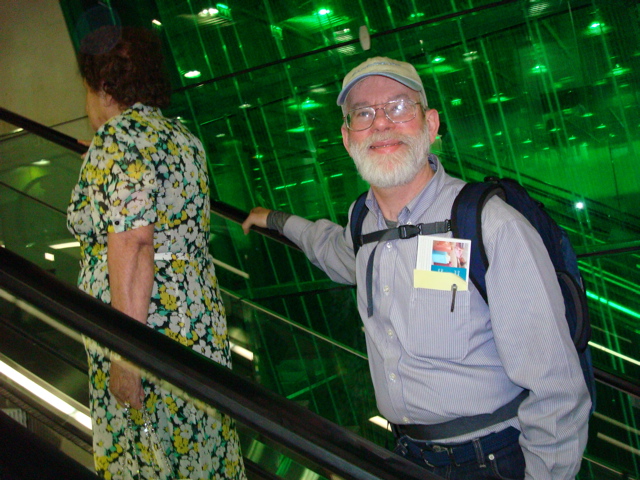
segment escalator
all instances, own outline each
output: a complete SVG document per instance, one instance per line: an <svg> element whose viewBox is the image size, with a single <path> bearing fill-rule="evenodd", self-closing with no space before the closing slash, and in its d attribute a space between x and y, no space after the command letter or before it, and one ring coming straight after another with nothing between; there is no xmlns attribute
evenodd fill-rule
<svg viewBox="0 0 640 480"><path fill-rule="evenodd" d="M5 249L0 249L2 310L9 313L9 325L17 334L13 339L15 352L7 352L3 341L2 363L3 375L2 385L9 399L17 402L52 430L64 431L68 440L82 448L82 440L86 440L89 426L86 407L69 395L69 375L61 375L58 368L61 364L73 369L68 360L81 352L80 335L93 339L127 358L175 395L184 398L195 398L235 418L240 425L243 451L253 478L269 478L270 474L288 478L280 473L304 475L306 470L315 471L319 478L330 478L333 474L345 478L428 478L420 468L380 447L323 418L296 402L290 401L235 372L229 370L114 310ZM13 372L28 377L55 397L50 408L43 405L45 394L35 398L24 390L30 385ZM42 352L51 349L49 358ZM3 435L4 441L10 441L11 437ZM44 338L46 346L37 344ZM30 364L28 369L20 362Z"/></svg>
<svg viewBox="0 0 640 480"><path fill-rule="evenodd" d="M362 440L386 464L398 461L383 456L393 439L387 429L374 422L377 414L352 289L329 282L313 271L300 252L260 235L240 236L237 223L246 214L220 202L211 202L217 216L212 219L213 249L220 278L234 353L234 370L228 384L215 387L223 391L236 384L247 396L235 402L246 406L254 401L254 386L259 383L267 398L256 410L268 417L263 407L286 399L285 411L302 416L298 419L279 417L277 422L291 430L288 434L261 431L264 420L255 420L255 413L233 412L241 425L242 445L247 464L263 470L252 475L275 475L279 478L350 476L353 472L335 471L334 456L330 461L299 450L299 444L313 443L309 450L323 451L331 444ZM640 365L633 340L638 334L635 299L628 294L638 288L625 271L618 255L604 252L582 259L586 282L593 290L591 309L595 319L594 352L598 369L598 408L591 422L590 435L580 479L640 479L639 400ZM69 193L79 170L78 155L55 142L41 137L22 133L0 140L1 165L0 178L0 234L6 248L40 267L16 262L35 276L22 280L27 285L45 275L52 284L51 274L70 285L75 284L77 259L74 247L63 247L73 240L66 230L64 215ZM78 409L87 404L86 362L79 334L88 334L78 327L59 329L57 316L45 315L19 292L11 291L3 297L0 312L0 351L13 365L35 374L38 379L66 395ZM1 396L11 398L11 412L28 411L30 418L43 417L38 421L50 437L62 428L13 390ZM63 449L86 460L87 434L79 425L56 437ZM318 437L300 439L299 424L309 427L319 425ZM176 388L201 394L204 387L175 382ZM50 160L55 167L42 174L43 166L33 164L35 158ZM360 445L344 454L348 461L364 456ZM142 350L167 352L151 338ZM379 465L356 467L384 478ZM73 296L72 290L55 290L48 297ZM145 369L158 364L159 359L139 359ZM76 151L82 150L73 139L60 141ZM123 337L112 340L117 349L131 332L122 332ZM218 405L219 397L204 400L224 410L230 405ZM181 377L210 379L195 371L191 377L183 373ZM637 259L635 247L624 253ZM173 361L185 353L176 352Z"/></svg>

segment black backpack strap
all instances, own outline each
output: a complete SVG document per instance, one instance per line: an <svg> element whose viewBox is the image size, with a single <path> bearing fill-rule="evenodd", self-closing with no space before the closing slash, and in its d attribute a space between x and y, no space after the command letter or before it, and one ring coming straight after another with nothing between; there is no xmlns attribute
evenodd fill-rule
<svg viewBox="0 0 640 480"><path fill-rule="evenodd" d="M445 233L451 230L451 224L450 220L426 224L408 225L401 225L397 227L365 234L361 236L361 245L385 240L406 239L419 235L432 235Z"/></svg>
<svg viewBox="0 0 640 480"><path fill-rule="evenodd" d="M504 198L503 188L495 181L489 180L484 182L468 183L461 190L453 203L451 215L451 229L454 238L470 239L472 244L469 271L471 280L486 302L487 298L485 276L488 265L488 260L484 246L481 221L482 211L487 201L496 194Z"/></svg>
<svg viewBox="0 0 640 480"><path fill-rule="evenodd" d="M529 396L529 390L524 390L506 404L495 411L491 413L474 415L475 416L461 417L443 423L428 425L419 424L401 425L396 426L399 433L423 440L433 440L454 437L473 432L486 428L511 419L517 416L520 404Z"/></svg>
<svg viewBox="0 0 640 480"><path fill-rule="evenodd" d="M363 245L361 231L362 233L362 226L365 218L368 213L368 209L365 204L368 192L364 191L356 200L351 213L350 222L350 227L354 252L354 256L357 256L360 247Z"/></svg>

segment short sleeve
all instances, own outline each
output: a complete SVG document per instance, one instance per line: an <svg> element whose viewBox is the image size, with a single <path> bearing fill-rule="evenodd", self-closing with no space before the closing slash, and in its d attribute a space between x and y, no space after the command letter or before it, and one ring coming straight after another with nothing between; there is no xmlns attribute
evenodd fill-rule
<svg viewBox="0 0 640 480"><path fill-rule="evenodd" d="M114 126L102 131L102 140L101 153L107 171L104 184L104 218L108 233L118 233L155 223L157 219L156 200L158 185L155 168L150 158L143 155L137 145L141 141L124 131L117 130Z"/></svg>

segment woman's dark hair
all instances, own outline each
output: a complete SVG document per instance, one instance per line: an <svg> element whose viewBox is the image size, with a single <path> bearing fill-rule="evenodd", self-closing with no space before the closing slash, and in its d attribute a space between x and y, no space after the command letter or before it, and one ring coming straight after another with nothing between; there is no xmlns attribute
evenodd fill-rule
<svg viewBox="0 0 640 480"><path fill-rule="evenodd" d="M90 89L96 92L103 91L113 97L118 104L128 107L138 102L154 107L164 107L170 104L171 88L164 66L160 40L153 32L139 27L103 27L88 35L82 41L78 60L81 75Z"/></svg>

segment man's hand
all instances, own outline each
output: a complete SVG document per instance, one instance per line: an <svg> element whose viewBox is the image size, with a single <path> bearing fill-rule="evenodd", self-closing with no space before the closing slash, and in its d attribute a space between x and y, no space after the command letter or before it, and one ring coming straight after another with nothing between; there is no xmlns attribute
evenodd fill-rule
<svg viewBox="0 0 640 480"><path fill-rule="evenodd" d="M255 225L255 226L263 228L267 228L267 218L271 210L261 207L255 207L250 211L249 215L242 224L242 227L245 234L249 233L251 226Z"/></svg>
<svg viewBox="0 0 640 480"><path fill-rule="evenodd" d="M142 385L140 372L132 365L122 360L112 360L110 372L110 390L120 405L124 406L127 402L132 407L139 410L143 408L144 392Z"/></svg>

